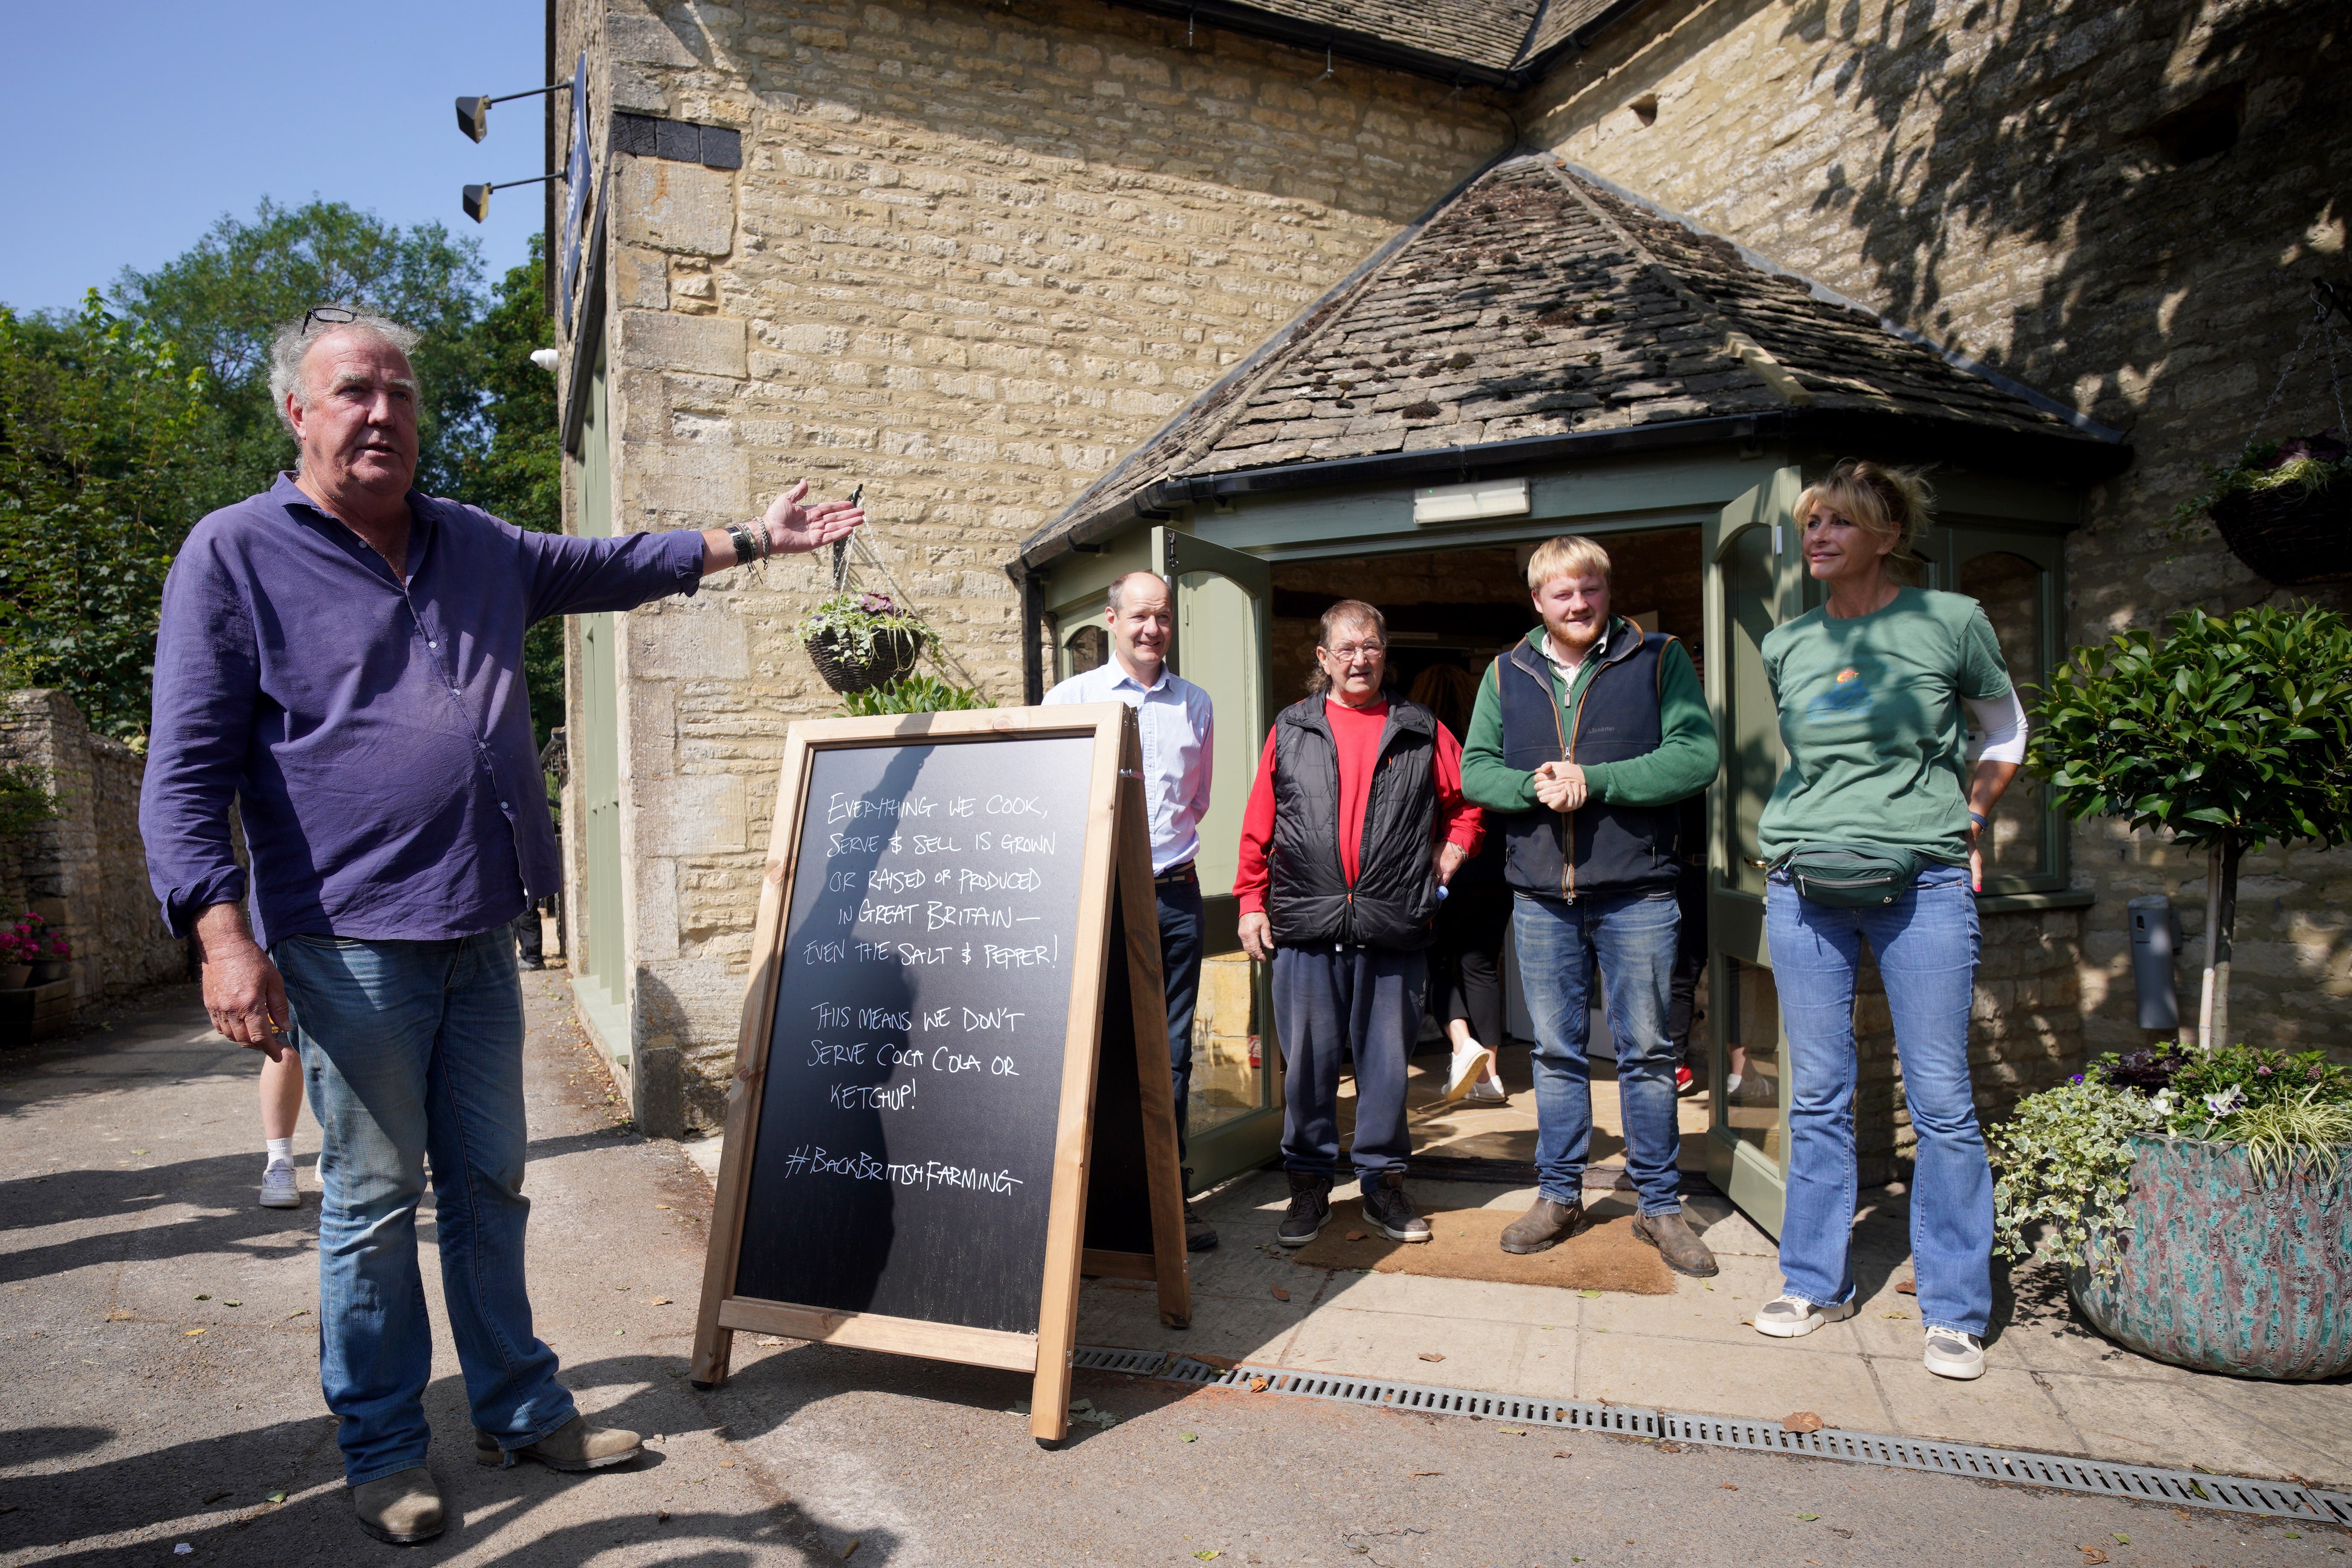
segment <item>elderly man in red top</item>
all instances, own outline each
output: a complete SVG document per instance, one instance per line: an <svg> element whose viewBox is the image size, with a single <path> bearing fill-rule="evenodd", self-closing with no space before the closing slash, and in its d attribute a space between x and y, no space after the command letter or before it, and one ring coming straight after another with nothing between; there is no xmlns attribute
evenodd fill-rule
<svg viewBox="0 0 2352 1568"><path fill-rule="evenodd" d="M1245 812L1236 883L1241 942L1254 959L1271 962L1274 1016L1286 1062L1284 1154L1292 1198L1276 1237L1284 1246L1305 1246L1328 1221L1338 1152L1337 1092L1343 1055L1354 1056L1358 1113L1351 1152L1368 1227L1398 1242L1428 1241L1431 1232L1402 1188L1410 1142L1405 1115L1407 1064L1423 1013L1427 947L1444 887L1481 841L1482 813L1461 794L1459 743L1427 708L1385 693L1385 620L1373 605L1343 600L1323 614L1311 695L1276 716Z"/></svg>

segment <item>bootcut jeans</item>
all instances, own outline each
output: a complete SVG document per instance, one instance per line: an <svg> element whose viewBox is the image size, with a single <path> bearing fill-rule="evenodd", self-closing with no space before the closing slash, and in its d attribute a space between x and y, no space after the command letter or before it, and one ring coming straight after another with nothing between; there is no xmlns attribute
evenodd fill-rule
<svg viewBox="0 0 2352 1568"><path fill-rule="evenodd" d="M1768 882L1766 931L1784 1025L1791 1083L1789 1179L1779 1256L1787 1294L1816 1305L1843 1305L1855 1295L1849 1254L1857 1185L1853 1107L1858 1072L1853 1022L1856 969L1864 941L1874 956L1890 1009L1906 1103L1918 1143L1910 1201L1910 1234L1922 1326L1983 1335L1991 1309L1990 1259L1994 1228L1992 1183L1974 1104L1968 1057L1969 1028L1979 939L1978 911L1965 868L1935 864L1893 904L1864 909L1835 909L1805 900L1779 871Z"/></svg>
<svg viewBox="0 0 2352 1568"><path fill-rule="evenodd" d="M1588 1049L1592 982L1596 970L1606 979L1608 1019L1616 1047L1616 1073L1627 1146L1627 1166L1643 1216L1680 1212L1679 1134L1675 1071L1681 1056L1665 1026L1679 924L1676 896L1670 889L1653 893L1631 892L1567 900L1518 893L1514 899L1513 935L1517 963L1538 1043L1531 1056L1538 1125L1536 1162L1541 1196L1561 1204L1580 1204L1592 1127Z"/></svg>
<svg viewBox="0 0 2352 1568"><path fill-rule="evenodd" d="M320 1319L321 1385L353 1486L425 1463L429 1434L421 1400L431 1373L432 1346L415 1224L429 1159L445 1301L475 1425L510 1450L555 1432L576 1414L572 1394L556 1381L557 1355L534 1334L524 1272L526 1126L522 1091L522 1006L512 932L506 927L445 941L363 941L307 935L277 941L269 952L285 980L310 1106L322 1130Z"/></svg>

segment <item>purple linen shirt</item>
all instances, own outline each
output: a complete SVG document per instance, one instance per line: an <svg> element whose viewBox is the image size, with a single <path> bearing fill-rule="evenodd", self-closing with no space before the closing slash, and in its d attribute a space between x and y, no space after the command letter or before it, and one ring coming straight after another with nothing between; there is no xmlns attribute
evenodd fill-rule
<svg viewBox="0 0 2352 1568"><path fill-rule="evenodd" d="M141 820L152 884L173 934L184 935L205 906L244 899L247 877L232 857L226 810L237 799L254 873L253 923L261 944L314 933L368 940L453 938L494 928L559 886L558 855L531 729L522 665L525 629L548 615L625 611L657 597L698 589L705 550L692 530L595 538L528 532L460 503L408 493L413 520L404 591L383 558L280 475L269 492L208 515L194 530L173 564L163 591Z"/></svg>

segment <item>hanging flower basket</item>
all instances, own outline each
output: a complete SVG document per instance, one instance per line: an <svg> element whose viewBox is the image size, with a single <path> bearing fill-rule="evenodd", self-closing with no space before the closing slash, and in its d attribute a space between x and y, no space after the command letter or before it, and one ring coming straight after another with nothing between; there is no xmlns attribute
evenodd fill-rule
<svg viewBox="0 0 2352 1568"><path fill-rule="evenodd" d="M845 632L822 632L809 637L804 644L816 670L834 691L844 695L869 690L897 681L914 670L924 643L921 632L887 630L875 632L862 651Z"/></svg>
<svg viewBox="0 0 2352 1568"><path fill-rule="evenodd" d="M844 591L824 601L792 630L806 649L818 673L834 691L844 695L868 690L898 680L912 671L925 643L925 628L919 618L901 610L887 595Z"/></svg>
<svg viewBox="0 0 2352 1568"><path fill-rule="evenodd" d="M2352 480L2340 472L2327 482L2307 488L2293 484L2235 490L2210 503L2206 510L2232 554L2260 576L2279 586L2298 586L2352 579Z"/></svg>

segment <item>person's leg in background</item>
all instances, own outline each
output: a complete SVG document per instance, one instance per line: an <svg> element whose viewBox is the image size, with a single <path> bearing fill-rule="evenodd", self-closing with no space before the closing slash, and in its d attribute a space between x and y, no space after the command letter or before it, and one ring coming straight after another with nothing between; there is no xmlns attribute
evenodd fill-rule
<svg viewBox="0 0 2352 1568"><path fill-rule="evenodd" d="M259 1109L265 1145L265 1166L258 1198L260 1206L283 1208L300 1207L300 1194L291 1147L305 1084L299 1043L289 1035L285 1038L286 1049L277 1061L263 1056L259 1082Z"/></svg>
<svg viewBox="0 0 2352 1568"><path fill-rule="evenodd" d="M538 971L544 968L543 944L543 930L540 907L533 903L513 922L512 929L520 956L520 967Z"/></svg>
<svg viewBox="0 0 2352 1568"><path fill-rule="evenodd" d="M1785 1285L1781 1296L1759 1310L1754 1325L1767 1335L1793 1338L1853 1313L1850 1250L1856 1183L1853 1108L1858 1069L1853 1029L1853 1007L1862 940L1857 912L1824 906L1803 899L1780 873L1768 883L1766 929L1774 978L1784 1022L1783 1070L1790 1075L1789 1119L1790 1166L1779 1258Z"/></svg>
<svg viewBox="0 0 2352 1568"><path fill-rule="evenodd" d="M1469 1019L1463 962L1469 936L1465 911L1458 898L1450 898L1440 904L1434 925L1433 940L1426 954L1431 1012L1446 1035L1450 1049L1444 1101L1457 1101L1493 1072L1492 1049L1478 1036Z"/></svg>
<svg viewBox="0 0 2352 1568"><path fill-rule="evenodd" d="M1706 963L1706 874L1705 865L1685 863L1678 868L1675 897L1680 923L1671 978L1666 1029L1676 1048L1675 1088L1679 1094L1696 1093L1704 1084L1706 1074L1703 1045L1694 1039L1695 1026L1701 1016L1696 1007L1696 988Z"/></svg>
<svg viewBox="0 0 2352 1568"><path fill-rule="evenodd" d="M1967 1379L1983 1373L1982 1343L1992 1304L1990 1271L1994 1219L1992 1183L1976 1111L1968 1058L1969 1020L1979 950L1979 916L1964 868L1935 866L1901 900L1862 915L1862 927L1874 950L1885 988L1903 1075L1904 1097L1918 1138L1910 1202L1910 1228L1920 1317L1927 1340L1926 1364L1940 1375Z"/></svg>
<svg viewBox="0 0 2352 1568"><path fill-rule="evenodd" d="M1186 1154L1193 1033L1202 956L1202 897L1197 878L1186 878L1155 884L1180 1164ZM1219 1242L1215 1230L1193 1212L1188 1197L1184 1210L1188 1251L1213 1249ZM1190 1170L1183 1176L1189 1192Z"/></svg>
<svg viewBox="0 0 2352 1568"><path fill-rule="evenodd" d="M1359 946L1336 956L1347 966L1347 1028L1355 1060L1356 1114L1350 1154L1360 1185L1363 1216L1369 1228L1398 1242L1429 1241L1430 1225L1415 1212L1403 1186L1412 1145L1406 1109L1409 1061L1420 1030L1427 985L1426 952Z"/></svg>
<svg viewBox="0 0 2352 1568"><path fill-rule="evenodd" d="M1461 936L1454 956L1454 986L1447 1002L1448 1031L1458 1026L1488 1051L1485 1075L1469 1086L1468 1098L1474 1103L1501 1105L1508 1101L1499 1072L1499 1051L1508 1039L1502 954L1512 909L1512 892L1498 883L1465 890L1454 896L1463 902Z"/></svg>
<svg viewBox="0 0 2352 1568"><path fill-rule="evenodd" d="M1588 1224L1580 1196L1591 1131L1588 1045L1592 961L1582 904L1516 894L1511 931L1536 1040L1531 1063L1538 1126L1536 1157L1539 1196L1528 1211L1503 1232L1502 1249L1523 1254L1541 1251L1576 1234Z"/></svg>
<svg viewBox="0 0 2352 1568"><path fill-rule="evenodd" d="M1289 1207L1278 1228L1277 1239L1286 1247L1304 1246L1327 1224L1338 1153L1337 1092L1347 1048L1348 994L1341 971L1344 953L1277 946L1271 964L1271 1004L1286 1064L1283 1155L1290 1192Z"/></svg>
<svg viewBox="0 0 2352 1568"><path fill-rule="evenodd" d="M1675 894L1664 890L1654 894L1620 894L1590 899L1585 922L1605 983L1608 1015L1616 1051L1616 1071L1630 1177L1638 1192L1640 1212L1633 1227L1636 1238L1653 1246L1674 1270L1695 1277L1712 1277L1719 1266L1682 1215L1675 1073L1682 1056L1667 1028L1670 991L1677 959L1679 912Z"/></svg>

